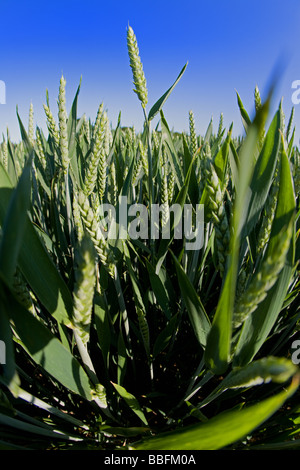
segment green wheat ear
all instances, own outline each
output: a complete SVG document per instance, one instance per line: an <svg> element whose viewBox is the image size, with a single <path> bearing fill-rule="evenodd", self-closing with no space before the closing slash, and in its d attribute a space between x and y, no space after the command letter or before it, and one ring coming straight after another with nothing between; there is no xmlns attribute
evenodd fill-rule
<svg viewBox="0 0 300 470"><path fill-rule="evenodd" d="M30 141L33 146L34 142L34 114L33 105L31 102L29 112L28 135Z"/></svg>
<svg viewBox="0 0 300 470"><path fill-rule="evenodd" d="M47 122L47 126L49 133L52 137L54 141L56 148L59 148L59 130L56 123L52 113L49 107L50 106L43 104L45 105L43 105L46 116Z"/></svg>
<svg viewBox="0 0 300 470"><path fill-rule="evenodd" d="M128 52L130 60L130 65L132 70L133 76L133 81L136 88L133 91L137 94L140 101L144 109L146 107L148 100L148 94L146 81L139 53L139 50L135 34L134 35L133 29L129 26L127 33L127 42Z"/></svg>
<svg viewBox="0 0 300 470"><path fill-rule="evenodd" d="M190 143L192 156L194 156L197 150L198 145L197 144L197 139L195 127L195 123L194 114L192 110L190 110L189 113L189 123L190 139Z"/></svg>
<svg viewBox="0 0 300 470"><path fill-rule="evenodd" d="M8 169L8 153L7 142L6 142L4 137L3 136L2 151L2 161L3 165L6 170Z"/></svg>
<svg viewBox="0 0 300 470"><path fill-rule="evenodd" d="M81 219L84 227L90 236L91 240L92 240L100 261L106 268L108 272L113 279L115 271L114 258L113 254L110 249L107 241L104 237L102 233L98 218L95 212L94 208L91 207L88 197L84 193L83 191L79 191L78 198L78 207L81 215ZM80 235L81 231L79 220L75 221L77 231ZM73 200L73 214L77 218L79 214L74 212L74 208L76 209L76 204L74 207L74 202Z"/></svg>
<svg viewBox="0 0 300 470"><path fill-rule="evenodd" d="M73 319L74 325L84 345L88 342L89 338L91 319L96 280L95 269L95 253L94 246L90 238L85 234L81 241L76 254L77 264L75 271L75 283L73 295L74 302L73 315Z"/></svg>
<svg viewBox="0 0 300 470"><path fill-rule="evenodd" d="M66 172L68 168L69 164L68 140L67 129L67 121L66 100L65 91L66 81L62 75L60 82L58 103L59 113L59 143L61 155L61 161L64 172Z"/></svg>

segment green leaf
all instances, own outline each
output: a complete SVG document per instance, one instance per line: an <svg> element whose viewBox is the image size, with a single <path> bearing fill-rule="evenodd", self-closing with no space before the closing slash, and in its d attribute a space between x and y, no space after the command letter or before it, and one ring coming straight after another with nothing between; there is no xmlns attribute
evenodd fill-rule
<svg viewBox="0 0 300 470"><path fill-rule="evenodd" d="M170 303L167 290L164 285L159 275L155 271L154 267L145 259L150 281L151 286L157 300L164 313L169 320L171 317Z"/></svg>
<svg viewBox="0 0 300 470"><path fill-rule="evenodd" d="M153 356L154 358L159 354L170 344L170 340L171 340L176 330L178 323L178 314L175 314L168 322L166 326L158 335L154 343L153 348Z"/></svg>
<svg viewBox="0 0 300 470"><path fill-rule="evenodd" d="M247 223L246 227L248 235L257 222L258 218L267 198L274 174L276 166L278 154L280 146L280 129L282 125L282 111L279 109L276 113L269 128L268 132L264 141L263 147L256 162L250 186L251 192L251 199L249 205L249 212L247 218Z"/></svg>
<svg viewBox="0 0 300 470"><path fill-rule="evenodd" d="M98 339L100 348L103 356L104 362L107 368L109 367L109 357L111 342L111 335L110 324L108 316L107 307L104 302L104 299L96 291L94 299L94 309L95 321L97 332Z"/></svg>
<svg viewBox="0 0 300 470"><path fill-rule="evenodd" d="M7 156L8 162L7 161L8 166L7 170L9 177L15 186L17 182L17 177L15 165L15 158L16 160L14 147L11 142L9 136L7 136L7 146L8 152Z"/></svg>
<svg viewBox="0 0 300 470"><path fill-rule="evenodd" d="M251 194L249 187L254 169L255 156L255 152L257 148L257 140L268 113L269 105L269 98L259 110L253 123L249 128L247 136L242 148L239 163L237 184L236 188L235 203L233 209L233 217L231 223L232 235L231 239L230 250L227 262L227 270L224 282L210 331L208 335L205 353L205 361L207 366L216 374L221 374L226 371L230 357L232 326L232 318L237 277L239 260L239 254L241 242L241 236L246 220L247 209Z"/></svg>
<svg viewBox="0 0 300 470"><path fill-rule="evenodd" d="M237 91L236 90L237 99L239 108L241 115L243 125L246 132L247 134L248 128L251 124L251 121L249 116L247 112Z"/></svg>
<svg viewBox="0 0 300 470"><path fill-rule="evenodd" d="M195 170L194 165L191 168L191 172L189 190L189 197L194 207L196 207L196 205L199 201L199 189ZM185 163L185 168L189 169L191 165L192 161L191 153L189 149L185 138L182 139L183 143L183 155Z"/></svg>
<svg viewBox="0 0 300 470"><path fill-rule="evenodd" d="M125 262L128 270L132 285L133 289L133 293L135 301L135 304L141 308L144 312L145 309L141 293L139 288L138 281L133 269L132 268L132 262L131 260L129 251L126 243L124 241L123 245L124 255Z"/></svg>
<svg viewBox="0 0 300 470"><path fill-rule="evenodd" d="M180 288L181 294L183 298L189 317L195 335L200 345L205 348L207 340L207 336L210 330L211 325L208 317L198 295L185 272L180 264L172 252L171 252L175 264L178 281Z"/></svg>
<svg viewBox="0 0 300 470"><path fill-rule="evenodd" d="M49 439L53 439L54 438L64 440L72 440L72 437L64 433L52 430L49 425L49 429L43 428L37 420L36 423L38 424L32 424L25 421L7 416L0 413L0 425L5 426L11 427L11 428L20 430L23 433L29 433L33 434L37 436L43 436ZM75 440L79 440L78 438Z"/></svg>
<svg viewBox="0 0 300 470"><path fill-rule="evenodd" d="M155 272L158 274L167 253L168 248L172 241L174 236L174 229L178 223L181 223L179 219L179 214L175 214L177 215L172 222L172 226L170 228L170 235L169 239L162 239L160 243L157 256L157 260ZM190 181L190 177L193 165L194 160L192 160L185 178L184 183L179 187L181 188L176 198L175 203L176 204L180 205L182 213L184 206L188 193Z"/></svg>
<svg viewBox="0 0 300 470"><path fill-rule="evenodd" d="M88 429L86 425L70 414L64 412L54 407L42 400L22 389L19 389L18 398L23 400L32 405L44 410L52 415L56 416L61 419L76 426Z"/></svg>
<svg viewBox="0 0 300 470"><path fill-rule="evenodd" d="M271 417L296 391L299 385L299 379L297 376L287 389L270 398L263 400L257 404L246 407L240 410L235 410L222 413L210 419L209 421L167 433L163 433L159 435L132 445L133 450L204 450L215 450L222 449L242 439Z"/></svg>
<svg viewBox="0 0 300 470"><path fill-rule="evenodd" d="M210 142L210 139L212 135L213 131L213 119L212 117L207 128L204 138L203 143L202 145L204 146L205 144Z"/></svg>
<svg viewBox="0 0 300 470"><path fill-rule="evenodd" d="M182 168L179 159L172 137L172 136L165 118L162 111L160 111L161 121L161 125L162 141L166 143L171 158L169 160L171 166L175 177L178 188L181 188L184 182L184 177Z"/></svg>
<svg viewBox="0 0 300 470"><path fill-rule="evenodd" d="M17 116L19 124L21 135L22 139L24 143L29 156L31 156L32 152L34 151L32 145L30 141L27 133L20 117L18 111L18 107L17 109Z"/></svg>
<svg viewBox="0 0 300 470"><path fill-rule="evenodd" d="M183 74L184 73L188 63L186 63L180 72L178 76L173 84L159 99L152 107L148 115L148 121L150 121L155 117L157 113L159 113L167 99L181 78Z"/></svg>
<svg viewBox="0 0 300 470"><path fill-rule="evenodd" d="M125 342L123 336L121 328L119 332L117 347L118 349L118 357L117 361L118 368L117 373L118 383L119 385L123 383L126 371L128 355Z"/></svg>
<svg viewBox="0 0 300 470"><path fill-rule="evenodd" d="M297 366L293 364L289 359L270 356L254 361L243 367L235 367L225 378L216 389L205 398L198 406L200 409L220 396L225 391L229 389L246 388L258 385L272 381L276 383L283 383L290 379L298 370Z"/></svg>
<svg viewBox="0 0 300 470"><path fill-rule="evenodd" d="M146 418L135 396L130 393L123 387L115 383L111 382L114 387L119 394L125 401L127 404L132 410L141 420L148 427L148 423Z"/></svg>
<svg viewBox="0 0 300 470"><path fill-rule="evenodd" d="M16 188L13 190L3 225L2 237L0 247L0 270L8 281L12 282L14 274L16 270L19 253L23 241L24 229L28 209L29 209L31 190L31 181L30 177L31 171L30 162L25 166Z"/></svg>
<svg viewBox="0 0 300 470"><path fill-rule="evenodd" d="M71 294L67 286L60 275L51 259L43 242L27 214L23 230L23 238L19 253L18 264L25 278L39 300L54 317L59 321L68 325L70 324L70 317L72 313L73 303ZM11 182L1 163L0 166L0 224L3 225L10 202L13 191Z"/></svg>
<svg viewBox="0 0 300 470"><path fill-rule="evenodd" d="M17 333L25 349L35 362L68 389L80 395L88 400L92 399L89 380L84 370L76 359L50 331L47 327L16 301L10 290L2 279L0 281L0 294L1 302L5 307L6 311L9 312Z"/></svg>
<svg viewBox="0 0 300 470"><path fill-rule="evenodd" d="M80 180L78 164L76 156L76 138L77 116L77 108L78 96L80 91L81 85L81 79L75 95L72 105L67 124L68 140L68 144L70 163L71 168L74 175L78 185L80 182Z"/></svg>
<svg viewBox="0 0 300 470"><path fill-rule="evenodd" d="M228 159L232 132L233 124L231 124L225 140L217 154L214 160L214 166L222 186L223 186L226 173Z"/></svg>

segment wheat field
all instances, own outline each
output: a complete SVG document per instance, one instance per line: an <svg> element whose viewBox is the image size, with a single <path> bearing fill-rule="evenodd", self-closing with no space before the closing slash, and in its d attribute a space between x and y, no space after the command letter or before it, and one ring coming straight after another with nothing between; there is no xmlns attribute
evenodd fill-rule
<svg viewBox="0 0 300 470"><path fill-rule="evenodd" d="M112 123L103 103L99 103L97 115L90 118L77 113L81 82L70 107L66 100L67 77L61 76L58 89L57 110L50 109L48 92L44 106L47 135L34 121L34 110L31 104L27 123L17 114L22 140L13 143L7 133L0 144L0 345L0 449L194 450L299 448L299 420L297 351L294 347L299 327L299 228L300 154L294 139L293 113L286 119L281 102L267 127L272 93L262 102L257 86L254 90L255 118L250 118L237 92L237 104L244 127L243 136L233 137L233 123L226 130L222 110L215 130L211 119L204 135L197 135L194 110L187 110L188 133L171 131L163 111L164 104L184 76L186 63L173 84L151 107L148 102L147 83L135 33L129 25L127 32L127 47L134 88L144 119L143 131L121 126L121 114L117 123ZM178 232L179 222L183 222L191 229ZM159 118L157 126L152 125L154 117Z"/></svg>

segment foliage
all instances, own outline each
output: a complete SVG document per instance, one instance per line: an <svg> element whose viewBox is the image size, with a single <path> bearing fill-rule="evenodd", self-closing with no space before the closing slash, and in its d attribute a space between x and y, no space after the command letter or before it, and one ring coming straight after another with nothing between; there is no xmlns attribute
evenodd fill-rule
<svg viewBox="0 0 300 470"><path fill-rule="evenodd" d="M177 133L170 130L162 109L166 100L184 74L186 64L172 85L146 113L148 98L145 78L133 29L128 29L128 46L136 93L141 102L145 123L143 132L121 127L121 115L114 129L110 126L107 112L101 103L94 123L76 114L80 83L68 115L66 111L65 78L61 77L58 104L58 124L54 119L47 96L45 107L48 136L39 127L33 128L33 108L30 104L28 133L18 113L22 142L15 143L3 136L0 167L0 338L6 346L6 363L0 366L0 449L238 449L299 447L298 368L291 360L292 342L297 335L299 322L299 150L293 143L292 115L286 129L281 103L266 130L272 93L263 104L255 87L255 116L251 120L238 94L238 104L245 129L244 138L233 138L233 124L225 132L222 113L216 135L211 121L204 136L196 135L193 111L188 112L190 133ZM145 205L151 222L151 206L161 205L163 224L170 224L170 237L153 238L122 238L122 196L131 204ZM169 209L176 202L182 209L186 203L193 207L192 222L195 229L197 203L204 206L203 245L197 250L188 250L187 239L175 237L176 218L169 218ZM103 204L111 204L116 210L116 239L107 238L108 224ZM159 126L151 128L153 118L160 115ZM125 228L129 230L135 220L131 214Z"/></svg>

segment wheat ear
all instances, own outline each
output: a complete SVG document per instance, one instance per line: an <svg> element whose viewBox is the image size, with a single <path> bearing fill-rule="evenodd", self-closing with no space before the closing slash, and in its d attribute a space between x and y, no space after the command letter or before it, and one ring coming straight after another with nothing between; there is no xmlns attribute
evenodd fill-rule
<svg viewBox="0 0 300 470"><path fill-rule="evenodd" d="M91 237L95 248L98 255L101 263L105 266L111 276L114 277L115 267L113 255L109 248L107 241L104 237L101 228L97 215L90 205L89 199L87 197L82 191L79 191L78 199L78 203L84 227Z"/></svg>
<svg viewBox="0 0 300 470"><path fill-rule="evenodd" d="M61 155L61 162L63 169L65 173L67 172L70 160L69 157L68 144L67 125L67 121L66 100L65 91L66 81L62 75L60 80L59 95L58 101L59 115L59 144Z"/></svg>
<svg viewBox="0 0 300 470"><path fill-rule="evenodd" d="M127 33L127 43L128 51L130 62L130 66L132 70L133 80L135 87L134 91L137 95L141 103L143 108L145 108L147 104L148 100L148 94L146 81L139 53L139 50L136 38L133 30L129 25Z"/></svg>
<svg viewBox="0 0 300 470"><path fill-rule="evenodd" d="M217 173L212 163L210 163L207 168L206 172L207 178L207 186L206 186L209 196L209 205L211 212L211 216L215 230L215 237L218 259L218 266L221 276L224 274L227 254L228 252L230 236L230 231L228 219L225 208L224 201L224 196Z"/></svg>
<svg viewBox="0 0 300 470"><path fill-rule="evenodd" d="M95 253L93 244L90 238L86 234L82 239L75 254L76 259L75 276L75 284L73 294L74 305L73 312L73 323L84 345L86 345L89 339L94 294L96 281L95 268Z"/></svg>
<svg viewBox="0 0 300 470"><path fill-rule="evenodd" d="M29 110L29 115L28 132L28 136L29 140L32 145L34 144L34 114L33 105L31 102Z"/></svg>
<svg viewBox="0 0 300 470"><path fill-rule="evenodd" d="M8 152L7 143L4 138L3 140L2 147L2 161L3 165L6 170L8 169Z"/></svg>
<svg viewBox="0 0 300 470"><path fill-rule="evenodd" d="M50 134L54 141L56 149L57 148L59 148L59 130L57 126L56 122L50 109L46 104L43 105L46 116L47 123L47 127Z"/></svg>
<svg viewBox="0 0 300 470"><path fill-rule="evenodd" d="M189 113L189 124L190 140L190 144L191 152L192 156L194 156L197 150L197 138L195 128L195 123L194 114L192 110L190 110Z"/></svg>

